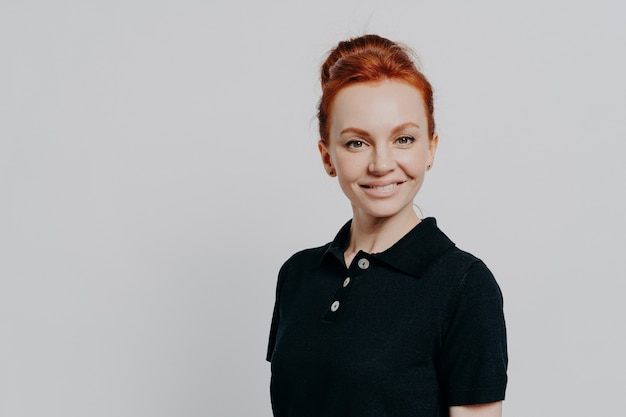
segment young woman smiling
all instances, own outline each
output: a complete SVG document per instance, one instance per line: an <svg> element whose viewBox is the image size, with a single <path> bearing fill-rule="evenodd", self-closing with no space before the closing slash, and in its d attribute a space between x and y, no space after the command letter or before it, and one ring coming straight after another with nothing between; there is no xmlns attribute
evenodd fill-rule
<svg viewBox="0 0 626 417"><path fill-rule="evenodd" d="M320 133L319 150L326 173L336 178L353 209L353 217L329 244L295 253L280 269L267 358L272 363L271 397L274 416L306 417L431 416L500 416L507 380L506 334L500 289L484 262L457 247L437 226L434 218L419 219L412 203L433 163L438 142L433 115L432 87L413 62L408 48L376 35L366 35L339 43L326 59L321 72L322 94L318 114Z"/></svg>

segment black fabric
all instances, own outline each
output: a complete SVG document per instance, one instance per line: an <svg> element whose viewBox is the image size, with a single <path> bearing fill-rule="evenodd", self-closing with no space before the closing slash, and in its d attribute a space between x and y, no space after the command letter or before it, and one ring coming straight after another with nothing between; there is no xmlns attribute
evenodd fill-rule
<svg viewBox="0 0 626 417"><path fill-rule="evenodd" d="M448 416L449 406L487 403L505 399L507 360L506 335L501 292L494 278L482 261L456 247L437 226L434 218L426 218L389 249L379 254L358 253L348 269L344 264L343 253L349 241L350 221L341 229L334 241L322 247L302 251L292 256L280 269L267 357L271 364L271 397L274 416L281 417Z"/></svg>

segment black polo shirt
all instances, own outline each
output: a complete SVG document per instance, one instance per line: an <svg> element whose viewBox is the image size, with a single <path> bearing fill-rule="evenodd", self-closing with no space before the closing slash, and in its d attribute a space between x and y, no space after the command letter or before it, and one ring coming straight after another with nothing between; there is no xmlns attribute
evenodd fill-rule
<svg viewBox="0 0 626 417"><path fill-rule="evenodd" d="M271 400L275 416L304 417L361 417L448 416L448 406L485 403L503 400L506 386L507 351L501 292L491 273L482 261L456 247L437 226L434 218L426 218L387 251L375 254L358 252L348 269L342 257L350 237L350 221L341 229L333 242L321 247L302 251L292 256L280 269L267 358L271 363Z"/></svg>

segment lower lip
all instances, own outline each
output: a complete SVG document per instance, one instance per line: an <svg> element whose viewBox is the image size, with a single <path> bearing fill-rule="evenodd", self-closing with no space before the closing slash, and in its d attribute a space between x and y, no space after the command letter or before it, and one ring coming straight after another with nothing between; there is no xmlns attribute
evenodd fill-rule
<svg viewBox="0 0 626 417"><path fill-rule="evenodd" d="M396 193L400 187L404 183L400 183L388 189L371 188L362 186L362 190L368 195L373 197L382 198L388 197Z"/></svg>

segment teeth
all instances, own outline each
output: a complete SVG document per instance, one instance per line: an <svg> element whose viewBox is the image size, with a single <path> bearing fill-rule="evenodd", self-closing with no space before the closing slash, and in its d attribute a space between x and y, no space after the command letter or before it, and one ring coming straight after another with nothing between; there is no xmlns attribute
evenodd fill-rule
<svg viewBox="0 0 626 417"><path fill-rule="evenodd" d="M394 183L383 186L373 186L372 188L376 189L377 190L382 190L384 191L389 190L397 186L396 185L395 183Z"/></svg>

